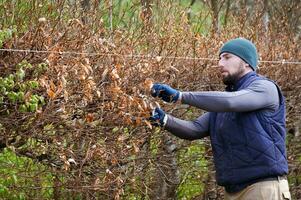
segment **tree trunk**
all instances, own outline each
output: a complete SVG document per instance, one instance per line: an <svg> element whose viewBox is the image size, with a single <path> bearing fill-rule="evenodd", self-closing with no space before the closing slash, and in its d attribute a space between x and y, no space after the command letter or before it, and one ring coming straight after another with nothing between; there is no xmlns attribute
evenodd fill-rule
<svg viewBox="0 0 301 200"><path fill-rule="evenodd" d="M81 3L82 13L82 17L81 19L83 24L87 24L88 22L88 16L91 6L90 4L90 0L82 0Z"/></svg>
<svg viewBox="0 0 301 200"><path fill-rule="evenodd" d="M268 32L269 26L269 20L268 5L268 0L264 0L263 4L264 3L263 7L264 6L263 11L264 15L263 13L263 24L266 37Z"/></svg>
<svg viewBox="0 0 301 200"><path fill-rule="evenodd" d="M208 200L219 200L224 199L224 188L220 186L217 185L216 180L215 173L215 168L213 160L213 155L212 148L208 139L206 147L206 152L205 154L207 158L208 162L207 168L208 170L208 175L206 179L204 180L206 184L205 185L203 194L201 199Z"/></svg>
<svg viewBox="0 0 301 200"><path fill-rule="evenodd" d="M231 5L230 0L227 0L226 4L226 8L224 22L224 26L227 26L228 19L229 15L230 5Z"/></svg>
<svg viewBox="0 0 301 200"><path fill-rule="evenodd" d="M54 176L53 185L54 185L53 190L53 199L57 200L60 199L61 195L61 193L62 189L60 185L60 181L58 177L58 175L56 175Z"/></svg>
<svg viewBox="0 0 301 200"><path fill-rule="evenodd" d="M141 18L145 23L145 25L149 25L149 24L151 21L152 13L151 4L151 0L140 0L142 9L140 17L141 17Z"/></svg>
<svg viewBox="0 0 301 200"><path fill-rule="evenodd" d="M162 137L163 144L159 153L160 157L159 157L157 162L156 163L156 177L154 177L154 181L151 187L153 191L150 197L150 199L158 200L165 199L176 199L176 190L180 181L176 155L175 148L176 150L176 145L172 140L171 136L168 134L163 134Z"/></svg>
<svg viewBox="0 0 301 200"><path fill-rule="evenodd" d="M219 13L218 2L219 4L218 0L213 0L209 1L211 2L212 18L212 31L215 33L219 33Z"/></svg>
<svg viewBox="0 0 301 200"><path fill-rule="evenodd" d="M187 18L189 22L191 19L191 8L194 4L196 0L191 0L187 13Z"/></svg>

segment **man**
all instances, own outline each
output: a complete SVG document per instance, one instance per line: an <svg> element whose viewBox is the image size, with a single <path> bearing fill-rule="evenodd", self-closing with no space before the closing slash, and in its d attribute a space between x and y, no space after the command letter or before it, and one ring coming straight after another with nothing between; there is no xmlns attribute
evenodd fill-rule
<svg viewBox="0 0 301 200"><path fill-rule="evenodd" d="M258 57L255 45L249 40L242 38L236 38L225 43L222 47L219 53L219 61L218 65L223 78L223 82L226 86L226 92L220 92L215 91L207 92L181 92L167 85L157 83L152 86L152 97L158 97L167 102L179 102L200 108L208 112L193 121L188 121L182 120L167 114L160 108L155 109L150 119L152 123L157 123L173 134L183 139L192 140L210 136L216 173L217 183L225 188L225 199L262 200L291 199L288 184L286 177L288 170L285 142L286 131L285 126L285 101L279 87L272 81L256 74L256 70L258 62Z"/></svg>

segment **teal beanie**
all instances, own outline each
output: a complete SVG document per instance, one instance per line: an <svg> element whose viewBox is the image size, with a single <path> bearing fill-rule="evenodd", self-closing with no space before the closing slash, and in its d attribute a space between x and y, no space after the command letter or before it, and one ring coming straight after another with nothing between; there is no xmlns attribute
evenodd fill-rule
<svg viewBox="0 0 301 200"><path fill-rule="evenodd" d="M256 48L254 44L250 41L246 39L242 38L235 38L237 39L233 39L225 43L220 50L219 55L220 55L225 52L231 53L239 57L251 66L254 71L256 70L258 62L258 56Z"/></svg>

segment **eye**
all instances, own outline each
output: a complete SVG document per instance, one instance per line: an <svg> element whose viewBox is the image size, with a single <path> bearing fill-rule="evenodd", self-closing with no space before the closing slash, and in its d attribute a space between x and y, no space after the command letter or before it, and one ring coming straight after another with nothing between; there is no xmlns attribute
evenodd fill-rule
<svg viewBox="0 0 301 200"><path fill-rule="evenodd" d="M221 60L227 60L231 58L231 55L227 54L223 54L225 55L221 55L219 58L219 62Z"/></svg>

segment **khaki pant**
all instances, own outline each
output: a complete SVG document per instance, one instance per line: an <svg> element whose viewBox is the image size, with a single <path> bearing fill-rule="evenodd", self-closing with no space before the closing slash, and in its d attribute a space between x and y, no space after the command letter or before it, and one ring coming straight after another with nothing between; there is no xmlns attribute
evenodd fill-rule
<svg viewBox="0 0 301 200"><path fill-rule="evenodd" d="M265 181L255 183L249 186L243 190L234 194L225 192L225 200L291 200L291 196L289 190L288 181L284 179L281 180Z"/></svg>

